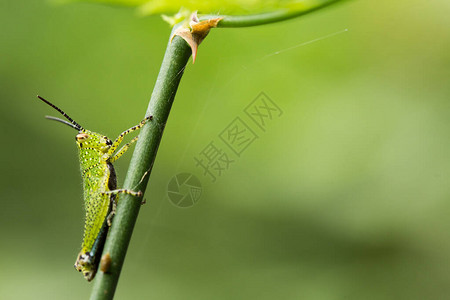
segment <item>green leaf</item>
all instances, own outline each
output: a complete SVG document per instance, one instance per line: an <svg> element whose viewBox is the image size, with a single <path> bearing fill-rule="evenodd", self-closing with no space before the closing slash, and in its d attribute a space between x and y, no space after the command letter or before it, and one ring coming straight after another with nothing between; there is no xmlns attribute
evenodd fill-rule
<svg viewBox="0 0 450 300"><path fill-rule="evenodd" d="M148 0L51 0L52 2L61 3L83 2L85 2L98 3L111 5L132 6L139 6L144 4L148 2Z"/></svg>
<svg viewBox="0 0 450 300"><path fill-rule="evenodd" d="M148 14L167 13L176 13L182 7L192 11L197 11L201 14L220 14L251 14L272 11L282 9L297 9L295 8L316 1L306 0L280 0L276 1L252 0L233 0L223 1L219 0L201 1L186 1L156 0L154 1L150 1L142 6L141 11Z"/></svg>
<svg viewBox="0 0 450 300"><path fill-rule="evenodd" d="M135 6L139 6L139 11L145 15L160 14L175 14L182 8L189 11L196 11L200 14L251 14L269 12L282 9L293 10L301 10L319 4L324 1L318 0L231 0L212 0L208 1L192 0L155 0L151 1L145 0L59 0L70 2L93 2L114 5Z"/></svg>

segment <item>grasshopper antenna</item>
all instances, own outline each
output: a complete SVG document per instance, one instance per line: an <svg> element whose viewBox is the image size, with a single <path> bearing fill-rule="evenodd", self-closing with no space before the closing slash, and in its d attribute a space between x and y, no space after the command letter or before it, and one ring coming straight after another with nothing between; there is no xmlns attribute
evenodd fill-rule
<svg viewBox="0 0 450 300"><path fill-rule="evenodd" d="M69 116L63 111L59 108L42 97L38 95L37 97L41 100L47 104L52 107L60 113L66 118L71 122L69 122L55 117L49 116L44 116L48 119L60 122L65 124L75 129L80 130L78 131L84 130L83 127L76 122Z"/></svg>
<svg viewBox="0 0 450 300"><path fill-rule="evenodd" d="M65 124L77 130L82 130L82 128L76 127L78 126L72 124L72 123L69 122L56 117L46 115L45 118L51 120L57 121Z"/></svg>

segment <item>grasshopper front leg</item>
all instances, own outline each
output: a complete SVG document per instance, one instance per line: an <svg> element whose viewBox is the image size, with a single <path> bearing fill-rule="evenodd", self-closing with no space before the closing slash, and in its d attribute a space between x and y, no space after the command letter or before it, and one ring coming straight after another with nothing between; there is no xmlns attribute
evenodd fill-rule
<svg viewBox="0 0 450 300"><path fill-rule="evenodd" d="M121 148L120 148L116 154L109 159L110 162L112 163L121 157L129 148L132 144L138 140L138 137L136 137L131 140L131 141L126 144Z"/></svg>
<svg viewBox="0 0 450 300"><path fill-rule="evenodd" d="M121 143L126 135L141 128L144 125L150 120L152 120L152 116L149 116L142 120L139 124L128 129L121 133L112 144L106 154L106 157L112 157L112 159L116 160L127 151L130 145L138 139L132 141L123 147L121 149L114 157L113 154Z"/></svg>

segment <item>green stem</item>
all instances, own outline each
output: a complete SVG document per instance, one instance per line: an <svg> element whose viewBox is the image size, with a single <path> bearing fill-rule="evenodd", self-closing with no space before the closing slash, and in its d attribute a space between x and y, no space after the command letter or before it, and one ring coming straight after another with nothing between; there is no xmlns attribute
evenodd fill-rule
<svg viewBox="0 0 450 300"><path fill-rule="evenodd" d="M237 16L219 15L202 15L198 18L202 20L215 19L213 18L223 17L223 19L218 23L217 28L225 28L246 27L262 25L286 20L306 14L334 3L343 0L313 0L311 1L307 1L301 8L293 9L287 9L264 13L260 14L246 15Z"/></svg>
<svg viewBox="0 0 450 300"><path fill-rule="evenodd" d="M149 173L153 165L167 119L181 78L185 67L191 54L191 50L184 40L176 36L168 45L152 95L147 109L146 116L152 115L154 119L142 128L124 183L124 188L142 191L144 194L149 178ZM90 299L112 299L115 291L132 233L141 205L141 199L126 195L120 195L117 208L117 213L114 219L104 247L103 254L109 253L112 261L108 272L104 273L99 270L96 277Z"/></svg>
<svg viewBox="0 0 450 300"><path fill-rule="evenodd" d="M146 116L152 115L154 119L142 128L124 183L124 189L139 190L144 193L149 179L149 174L153 165L156 155L174 98L185 67L191 54L189 46L181 37L175 36L173 40L169 42L166 51L154 89L147 109ZM133 230L141 205L141 200L129 195L121 195L118 203L117 212L106 241L103 254L110 253L111 263L108 272L98 271L91 296L91 300L108 299L113 298ZM224 16L217 27L238 27L253 26L277 22L302 15L341 0L313 0L307 4L300 10L286 10L256 15L240 16ZM215 18L219 16L202 16L201 19Z"/></svg>

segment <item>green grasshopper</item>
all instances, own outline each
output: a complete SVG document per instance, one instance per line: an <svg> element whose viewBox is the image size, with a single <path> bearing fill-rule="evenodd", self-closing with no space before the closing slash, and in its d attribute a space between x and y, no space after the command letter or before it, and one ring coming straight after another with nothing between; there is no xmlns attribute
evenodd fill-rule
<svg viewBox="0 0 450 300"><path fill-rule="evenodd" d="M112 163L121 157L139 137L135 137L116 152L124 137L126 135L141 128L147 122L152 119L152 116L147 117L138 124L121 133L114 142L104 135L86 130L59 108L38 95L38 98L56 110L65 117L68 121L63 120L55 117L47 116L45 118L63 123L79 131L75 138L79 151L80 167L83 181L84 197L84 201L86 214L84 230L84 236L81 250L77 257L75 264L75 269L82 273L89 282L95 277L108 230L115 212L118 194L128 194L137 197L142 197L142 192L137 192L125 189L117 189L117 180L115 170Z"/></svg>

